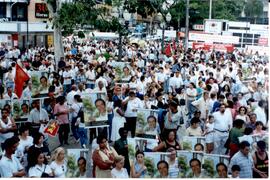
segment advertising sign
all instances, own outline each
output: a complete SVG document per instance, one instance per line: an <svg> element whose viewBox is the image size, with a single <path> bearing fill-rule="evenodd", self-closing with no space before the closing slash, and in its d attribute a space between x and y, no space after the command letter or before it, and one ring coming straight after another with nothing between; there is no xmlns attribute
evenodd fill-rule
<svg viewBox="0 0 270 180"><path fill-rule="evenodd" d="M49 11L48 11L46 3L36 3L35 6L35 17L38 18L49 18Z"/></svg>
<svg viewBox="0 0 270 180"><path fill-rule="evenodd" d="M216 43L233 44L239 44L239 37L235 36L220 35L216 35L206 34L190 32L189 35L189 40L192 41L200 41L208 43L212 43L216 42Z"/></svg>
<svg viewBox="0 0 270 180"><path fill-rule="evenodd" d="M234 48L234 45L230 44L221 44L205 43L197 42L193 42L192 48L193 47L195 49L203 48L201 49L205 50L209 50L207 51L214 49L217 51L228 52L230 53L233 52Z"/></svg>

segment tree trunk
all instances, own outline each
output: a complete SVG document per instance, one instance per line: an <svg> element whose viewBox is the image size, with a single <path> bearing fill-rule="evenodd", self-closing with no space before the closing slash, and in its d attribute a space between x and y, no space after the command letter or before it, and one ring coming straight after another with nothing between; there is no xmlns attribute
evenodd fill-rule
<svg viewBox="0 0 270 180"><path fill-rule="evenodd" d="M61 30L62 30L61 26L57 23L55 23L55 21L58 17L58 13L61 7L61 0L55 0L56 4L55 2L56 7L52 7L55 5L53 4L52 4L47 1L49 13L50 13L53 19L54 23L54 53L55 59L56 71L58 71L58 62L59 62L61 57L64 57L64 51L62 41L62 34ZM53 10L56 9L56 11Z"/></svg>
<svg viewBox="0 0 270 180"><path fill-rule="evenodd" d="M59 62L61 57L64 57L64 51L62 41L62 35L61 28L57 27L54 27L54 51L55 59L56 67L56 71L58 71L58 62Z"/></svg>

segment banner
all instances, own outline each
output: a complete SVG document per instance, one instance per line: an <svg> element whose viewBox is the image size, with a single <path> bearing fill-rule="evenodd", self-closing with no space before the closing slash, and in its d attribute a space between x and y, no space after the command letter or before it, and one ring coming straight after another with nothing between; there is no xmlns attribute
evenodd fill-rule
<svg viewBox="0 0 270 180"><path fill-rule="evenodd" d="M207 51L215 49L217 51L227 52L230 53L234 51L234 45L230 44L219 44L207 43L197 42L193 42L192 47L193 49L197 49L202 48L203 50L207 50Z"/></svg>
<svg viewBox="0 0 270 180"><path fill-rule="evenodd" d="M83 105L84 111L84 120L85 128L92 128L108 126L108 118L106 102L106 94L103 92L98 92L94 93L95 92L92 93L82 94Z"/></svg>
<svg viewBox="0 0 270 180"><path fill-rule="evenodd" d="M137 112L137 116L136 129L135 133L136 137L153 139L157 139L160 133L160 129L157 121L158 119L158 112L157 110L147 109L138 109Z"/></svg>

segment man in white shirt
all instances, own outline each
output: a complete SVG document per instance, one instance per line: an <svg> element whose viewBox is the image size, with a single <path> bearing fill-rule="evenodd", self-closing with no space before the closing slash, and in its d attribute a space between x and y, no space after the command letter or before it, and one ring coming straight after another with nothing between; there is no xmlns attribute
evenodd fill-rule
<svg viewBox="0 0 270 180"><path fill-rule="evenodd" d="M196 107L197 107L197 108L201 113L201 114L200 118L206 120L208 115L209 109L208 109L210 105L209 104L209 92L205 91L203 94L203 98L202 96L201 98L197 100L192 102L192 105Z"/></svg>
<svg viewBox="0 0 270 180"><path fill-rule="evenodd" d="M48 114L46 110L42 108L40 108L40 102L39 100L35 100L32 105L33 107L33 108L30 112L29 116L28 117L28 122L31 123L31 127L33 128L33 132L31 133L32 135L34 131L35 132L43 131L46 125L49 121L49 119ZM41 133L45 134L42 132L41 132Z"/></svg>
<svg viewBox="0 0 270 180"><path fill-rule="evenodd" d="M12 87L8 87L7 89L7 93L3 96L4 99L9 100L18 99L18 97L14 92L13 94L13 90Z"/></svg>
<svg viewBox="0 0 270 180"><path fill-rule="evenodd" d="M108 85L108 83L106 79L104 77L103 79L103 74L101 74L97 76L99 78L96 79L95 86L96 88L98 86L98 82L101 81L102 81L104 86L107 87Z"/></svg>
<svg viewBox="0 0 270 180"><path fill-rule="evenodd" d="M170 92L176 92L177 88L178 89L184 84L181 76L180 75L180 71L177 70L175 73L175 76L171 78L170 77L169 84L169 88L170 86L169 91Z"/></svg>
<svg viewBox="0 0 270 180"><path fill-rule="evenodd" d="M137 109L143 108L143 104L141 100L135 96L135 92L133 91L132 90L129 94L129 96L124 99L123 104L123 105L127 105L127 107L125 113L126 121L125 128L129 131L131 131L131 135L133 139L135 137L135 133L137 117Z"/></svg>
<svg viewBox="0 0 270 180"><path fill-rule="evenodd" d="M25 176L26 174L23 167L16 156L14 154L19 144L19 138L15 136L13 136L5 141L4 143L4 147L5 153L2 157L0 161L0 174L2 178L21 177Z"/></svg>
<svg viewBox="0 0 270 180"><path fill-rule="evenodd" d="M67 98L67 103L70 107L74 102L74 95L78 94L77 90L77 86L76 85L72 85L71 90L67 95L66 100Z"/></svg>
<svg viewBox="0 0 270 180"><path fill-rule="evenodd" d="M70 91L71 85L72 73L70 69L71 69L71 66L69 65L65 67L65 71L63 73L64 82L63 83L64 90L64 94L66 94Z"/></svg>
<svg viewBox="0 0 270 180"><path fill-rule="evenodd" d="M224 145L229 135L229 131L232 127L232 125L233 121L231 112L228 108L226 111L226 106L223 102L220 106L220 107L219 111L213 113L214 119L214 144L215 146L213 154L225 154L225 150Z"/></svg>

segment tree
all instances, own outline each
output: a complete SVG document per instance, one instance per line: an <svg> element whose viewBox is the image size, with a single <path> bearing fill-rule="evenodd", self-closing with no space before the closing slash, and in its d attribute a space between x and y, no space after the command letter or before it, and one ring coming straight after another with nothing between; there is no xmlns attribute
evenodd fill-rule
<svg viewBox="0 0 270 180"><path fill-rule="evenodd" d="M121 32L124 28L119 22L117 18L113 17L109 18L108 10L106 7L97 5L95 0L74 0L68 3L61 3L61 0L47 0L48 8L50 12L52 18L54 31L54 48L56 64L58 64L61 57L64 57L64 52L62 44L62 35L66 36L73 34L74 30L82 28L86 25L92 25L96 29L107 32L110 31L114 31Z"/></svg>
<svg viewBox="0 0 270 180"><path fill-rule="evenodd" d="M261 0L247 0L247 2L246 2L244 10L246 17L254 18L254 22L256 25L256 19L262 15L263 11L263 1Z"/></svg>

